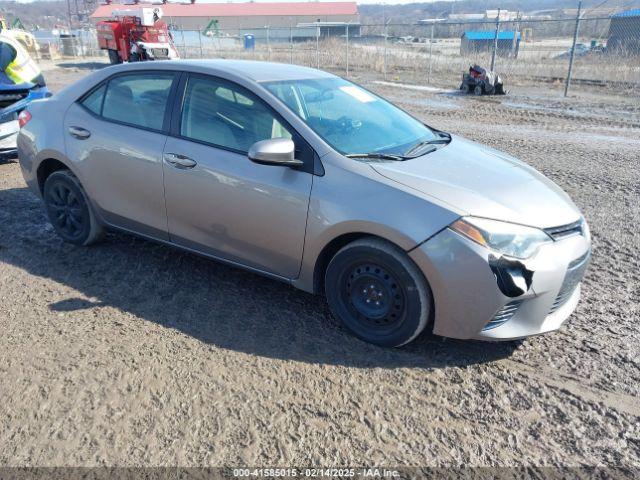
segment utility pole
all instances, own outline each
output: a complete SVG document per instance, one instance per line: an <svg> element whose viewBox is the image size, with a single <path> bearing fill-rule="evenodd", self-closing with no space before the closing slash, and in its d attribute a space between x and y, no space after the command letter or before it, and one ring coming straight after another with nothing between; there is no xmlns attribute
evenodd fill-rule
<svg viewBox="0 0 640 480"><path fill-rule="evenodd" d="M570 55L568 71L565 85L564 96L567 97L570 86L571 81L574 58L575 50L579 29L581 13L582 1L583 0L579 0L578 5L575 27Z"/></svg>
<svg viewBox="0 0 640 480"><path fill-rule="evenodd" d="M519 10L516 16L516 20L514 28L514 34L512 44L512 50L511 54L512 58L516 58L518 49L518 39L520 27L521 14Z"/></svg>

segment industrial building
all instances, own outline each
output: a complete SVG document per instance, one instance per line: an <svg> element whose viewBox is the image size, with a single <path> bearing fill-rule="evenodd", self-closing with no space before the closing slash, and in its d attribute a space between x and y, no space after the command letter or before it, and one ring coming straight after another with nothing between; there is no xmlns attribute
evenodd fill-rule
<svg viewBox="0 0 640 480"><path fill-rule="evenodd" d="M487 30L489 31L467 31L462 34L461 40L460 53L463 54L487 52L492 50L495 38L495 31ZM497 41L497 47L496 54L503 56L512 56L517 57L521 38L520 32L508 31L499 31Z"/></svg>
<svg viewBox="0 0 640 480"><path fill-rule="evenodd" d="M358 12L356 2L325 2L235 3L153 4L140 3L134 7L157 6L162 8L165 20L174 28L186 30L203 30L212 25L225 34L237 34L252 28L257 29L266 27L281 29L317 23L324 26L321 30L321 36L341 34L346 30L342 25L358 25ZM113 3L99 6L91 16L94 22L109 18L112 10L126 9L127 5Z"/></svg>
<svg viewBox="0 0 640 480"><path fill-rule="evenodd" d="M633 10L629 10L616 14L611 17L608 41L607 42L607 51L632 55L640 55L640 9Z"/></svg>

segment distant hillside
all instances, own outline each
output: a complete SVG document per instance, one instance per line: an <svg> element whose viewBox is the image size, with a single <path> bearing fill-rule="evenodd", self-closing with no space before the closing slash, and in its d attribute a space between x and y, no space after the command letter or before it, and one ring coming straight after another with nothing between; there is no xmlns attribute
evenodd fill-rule
<svg viewBox="0 0 640 480"><path fill-rule="evenodd" d="M0 14L6 18L10 23L16 18L20 19L27 29L44 28L50 28L56 25L68 25L67 8L66 1L37 1L30 3L19 3L12 1L0 1Z"/></svg>
<svg viewBox="0 0 640 480"><path fill-rule="evenodd" d="M481 13L488 9L501 9L510 11L531 12L543 10L562 10L566 9L575 10L577 6L577 0L464 0L460 1L438 1L431 3L414 3L402 5L384 5L380 4L358 5L362 24L380 24L387 20L391 23L415 23L418 19L433 18L441 18L453 13L459 14L464 13ZM610 0L606 2L599 0L583 0L583 9L588 12L596 7L600 7L597 12L612 13L627 9L640 7L640 0Z"/></svg>
<svg viewBox="0 0 640 480"><path fill-rule="evenodd" d="M460 1L438 1L431 3L414 3L403 5L390 5L374 4L358 5L362 24L382 24L385 20L389 20L393 23L414 23L420 19L441 17L451 13L479 13L489 9L501 8L506 10L528 12L542 10L576 9L577 0L462 0ZM67 25L67 4L65 0L39 1L28 3L20 3L0 0L0 13L11 22L18 17L28 29L39 28L47 29L57 25ZM603 4L603 11L609 10L613 12L625 9L640 7L640 0L609 0ZM602 0L585 0L583 4L586 10L602 4Z"/></svg>

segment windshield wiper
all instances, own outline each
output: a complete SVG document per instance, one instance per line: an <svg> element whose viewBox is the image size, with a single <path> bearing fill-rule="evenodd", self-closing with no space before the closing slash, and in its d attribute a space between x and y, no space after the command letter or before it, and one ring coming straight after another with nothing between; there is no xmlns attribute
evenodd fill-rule
<svg viewBox="0 0 640 480"><path fill-rule="evenodd" d="M424 146L443 144L448 144L451 140L451 135L447 133L443 132L437 132L440 138L433 139L419 142L404 153L404 157L410 156L415 153L421 150ZM422 155L428 153L430 153L436 149L434 148L419 154Z"/></svg>
<svg viewBox="0 0 640 480"><path fill-rule="evenodd" d="M359 158L367 158L388 160L401 161L406 159L407 157L400 155L380 153L381 152L372 152L370 153L357 153L344 155L347 156L345 157L358 159Z"/></svg>

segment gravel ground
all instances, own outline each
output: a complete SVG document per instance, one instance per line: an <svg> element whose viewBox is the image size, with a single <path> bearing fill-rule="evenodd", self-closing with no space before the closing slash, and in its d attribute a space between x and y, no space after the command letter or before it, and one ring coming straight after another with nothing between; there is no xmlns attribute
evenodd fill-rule
<svg viewBox="0 0 640 480"><path fill-rule="evenodd" d="M488 344L424 336L401 350L380 349L352 338L332 319L322 300L283 284L126 235L114 234L95 247L79 248L64 244L54 235L39 201L26 190L17 162L0 165L0 466L148 466L169 465L192 466L334 466L357 465L404 466L617 466L640 467L640 274L638 225L640 221L640 105L636 99L610 99L596 94L564 100L554 92L481 99L361 81L435 126L488 144L528 161L563 187L582 209L592 228L594 253L577 311L560 331L520 343ZM85 74L92 64L46 70L53 90Z"/></svg>

